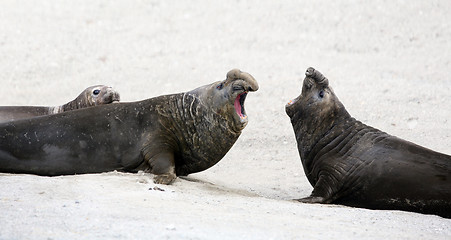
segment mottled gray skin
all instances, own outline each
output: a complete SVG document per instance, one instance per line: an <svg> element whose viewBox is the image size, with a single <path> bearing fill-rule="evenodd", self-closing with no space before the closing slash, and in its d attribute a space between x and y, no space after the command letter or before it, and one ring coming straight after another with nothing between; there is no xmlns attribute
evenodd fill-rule
<svg viewBox="0 0 451 240"><path fill-rule="evenodd" d="M116 102L119 102L120 98L119 93L110 87L102 85L95 85L97 86L92 86L86 89L75 99L63 105L59 106L52 107L38 106L0 106L0 122L4 122L33 117L38 116L53 114L84 108Z"/></svg>
<svg viewBox="0 0 451 240"><path fill-rule="evenodd" d="M19 173L27 173L52 176L58 175L105 172L114 170L135 172L139 170L148 171L156 175L154 179L155 183L170 184L179 175L186 175L204 170L214 165L225 155L235 142L246 125L248 120L243 107L247 92L258 90L258 84L251 75L232 69L227 75L227 79L183 93L161 96L137 102L110 104L52 115L21 120L0 124L0 172Z"/></svg>
<svg viewBox="0 0 451 240"><path fill-rule="evenodd" d="M436 152L407 141L398 138L362 123L351 117L329 86L327 78L312 68L308 68L306 74L301 95L287 104L286 111L291 120L296 137L299 152L306 176L314 188L310 196L299 200L305 203L333 203L372 209L395 209L440 215L447 218L451 218L451 156Z"/></svg>

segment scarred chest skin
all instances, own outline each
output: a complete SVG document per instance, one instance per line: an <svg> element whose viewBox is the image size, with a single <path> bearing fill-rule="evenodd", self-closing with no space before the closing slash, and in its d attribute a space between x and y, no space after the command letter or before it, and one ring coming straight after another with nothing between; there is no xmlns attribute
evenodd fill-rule
<svg viewBox="0 0 451 240"><path fill-rule="evenodd" d="M143 149L143 154L150 159L163 146L174 150L175 171L177 176L181 176L205 170L214 165L224 156L233 145L241 134L241 130L237 131L232 130L230 126L230 120L218 114L210 108L202 103L199 99L187 92L182 94L170 95L162 97L159 104L155 105L155 110L158 114L159 134L150 137L148 142ZM162 142L158 146L154 143L158 141ZM160 141L165 138L165 143Z"/></svg>

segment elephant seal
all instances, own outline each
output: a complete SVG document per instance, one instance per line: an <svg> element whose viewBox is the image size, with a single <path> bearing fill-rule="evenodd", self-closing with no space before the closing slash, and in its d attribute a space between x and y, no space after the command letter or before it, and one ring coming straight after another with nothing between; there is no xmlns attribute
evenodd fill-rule
<svg viewBox="0 0 451 240"><path fill-rule="evenodd" d="M350 116L329 85L328 79L315 69L308 67L303 84L301 95L286 105L286 113L290 117L295 134L302 164L306 175L313 188L311 196L298 200L305 203L332 203L371 209L394 209L439 215L447 218L451 218L451 156L436 152L410 142L401 139L364 124Z"/></svg>
<svg viewBox="0 0 451 240"><path fill-rule="evenodd" d="M104 85L95 85L87 88L75 99L63 105L53 107L35 106L0 106L0 122L4 122L9 121L39 116L59 113L89 107L116 102L119 102L120 98L119 93L112 88Z"/></svg>
<svg viewBox="0 0 451 240"><path fill-rule="evenodd" d="M50 115L8 122L0 124L0 172L33 174L50 176L71 174L96 173L115 170L133 172L143 170L155 174L154 181L161 184L170 184L176 177L202 171L214 165L225 155L235 142L248 122L244 104L248 92L258 91L257 81L249 74L235 69L228 72L225 80L200 87L188 92L161 96L137 102L111 104Z"/></svg>

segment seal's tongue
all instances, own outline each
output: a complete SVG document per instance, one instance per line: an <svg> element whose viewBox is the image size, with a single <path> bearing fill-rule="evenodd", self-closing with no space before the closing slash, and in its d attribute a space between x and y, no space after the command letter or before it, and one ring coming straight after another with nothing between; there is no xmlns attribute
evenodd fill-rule
<svg viewBox="0 0 451 240"><path fill-rule="evenodd" d="M242 118L244 117L243 115L241 103L242 102L241 99L241 95L242 95L245 93L241 93L240 95L236 96L235 101L235 106L236 114Z"/></svg>
<svg viewBox="0 0 451 240"><path fill-rule="evenodd" d="M235 109L237 114L241 117L243 117L242 113L241 112L241 106L239 101L240 97L241 94L237 96L234 103Z"/></svg>
<svg viewBox="0 0 451 240"><path fill-rule="evenodd" d="M238 117L239 115L241 119L245 119L247 117L245 113L244 112L244 101L246 98L247 92L243 92L235 98L235 104L234 102L236 114L238 114Z"/></svg>

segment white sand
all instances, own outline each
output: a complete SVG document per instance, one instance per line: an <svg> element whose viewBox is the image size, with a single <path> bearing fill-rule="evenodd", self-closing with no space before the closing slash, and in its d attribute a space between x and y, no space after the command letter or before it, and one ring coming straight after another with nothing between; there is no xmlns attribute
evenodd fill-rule
<svg viewBox="0 0 451 240"><path fill-rule="evenodd" d="M451 220L436 216L398 211L376 211L330 205L311 205L294 202L290 199L308 196L312 188L305 177L299 157L291 125L283 107L286 102L300 93L300 82L307 67L314 66L328 77L336 93L353 116L368 124L392 134L444 153L451 154L451 1L406 1L280 1L223 1L219 3L209 1L38 1L3 0L0 5L0 105L58 105L73 99L87 86L98 84L111 85L120 92L123 101L134 101L169 93L181 92L225 78L226 72L235 67L250 73L259 81L260 91L248 95L246 107L250 122L235 145L219 164L203 172L189 176L190 181L180 178L171 186L157 186L165 191L152 190L155 186L150 175L114 173L55 177L0 174L0 239L299 239L451 239Z"/></svg>

